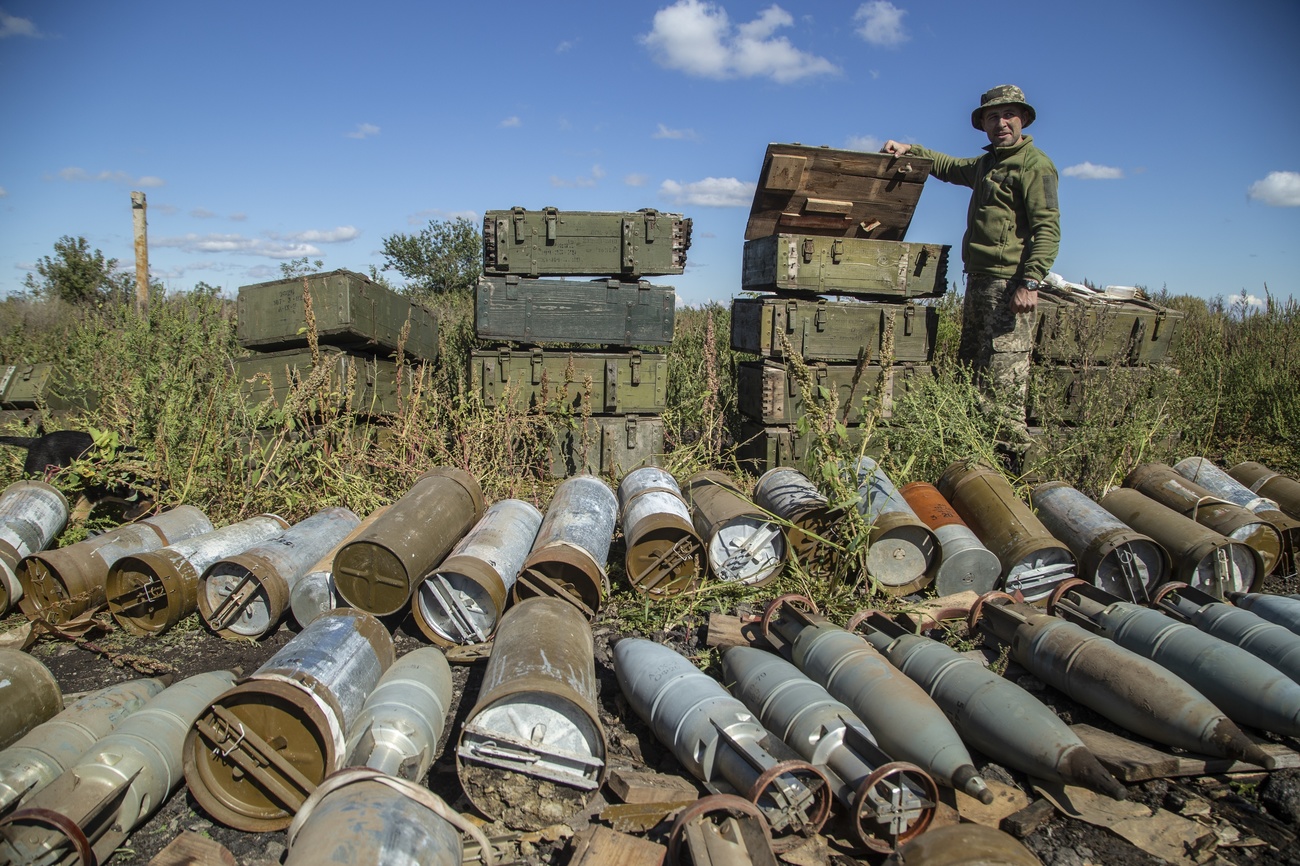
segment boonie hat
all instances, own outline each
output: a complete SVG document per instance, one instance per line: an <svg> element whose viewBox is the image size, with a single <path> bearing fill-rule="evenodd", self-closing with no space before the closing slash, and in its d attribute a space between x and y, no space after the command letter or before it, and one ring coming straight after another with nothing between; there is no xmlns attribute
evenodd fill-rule
<svg viewBox="0 0 1300 866"><path fill-rule="evenodd" d="M1026 101L1023 91L1015 85L999 85L982 94L980 106L971 113L972 126L978 130L983 130L982 117L986 108L1007 104L1013 104L1021 106L1025 112L1023 127L1028 127L1034 122L1036 115L1035 111Z"/></svg>

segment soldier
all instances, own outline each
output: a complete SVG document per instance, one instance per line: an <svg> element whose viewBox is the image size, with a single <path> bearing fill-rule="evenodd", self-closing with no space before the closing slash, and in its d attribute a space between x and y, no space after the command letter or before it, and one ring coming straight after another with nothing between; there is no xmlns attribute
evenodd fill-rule
<svg viewBox="0 0 1300 866"><path fill-rule="evenodd" d="M970 365L986 391L985 408L1000 420L1000 446L1018 461L1028 443L1025 408L1039 282L1047 275L1057 255L1060 237L1057 168L1022 130L1032 124L1036 115L1018 86L1000 85L984 93L971 116L972 125L986 134L990 142L983 156L960 159L916 145L887 140L881 151L898 156L908 153L933 160L931 174L940 180L973 188L961 253L968 279L958 359Z"/></svg>

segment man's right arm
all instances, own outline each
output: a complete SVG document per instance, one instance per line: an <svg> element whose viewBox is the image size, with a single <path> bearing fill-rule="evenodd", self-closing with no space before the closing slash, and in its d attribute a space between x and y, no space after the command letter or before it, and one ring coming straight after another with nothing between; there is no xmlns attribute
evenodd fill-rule
<svg viewBox="0 0 1300 866"><path fill-rule="evenodd" d="M889 140L881 147L881 152L896 156L911 155L932 160L930 174L940 180L973 188L978 177L978 164L981 158L958 159L937 151L930 150L917 144L910 144Z"/></svg>

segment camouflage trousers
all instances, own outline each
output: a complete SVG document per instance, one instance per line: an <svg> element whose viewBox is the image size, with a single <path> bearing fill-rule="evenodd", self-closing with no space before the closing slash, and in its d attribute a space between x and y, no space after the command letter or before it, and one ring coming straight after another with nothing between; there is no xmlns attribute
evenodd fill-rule
<svg viewBox="0 0 1300 866"><path fill-rule="evenodd" d="M968 278L963 311L963 320L958 359L970 366L982 391L982 409L999 425L999 439L1013 446L1027 445L1026 402L1030 373L1030 356L1033 346L1033 334L1036 312L1013 314L1008 304L1013 293L1012 281L983 274L971 274Z"/></svg>

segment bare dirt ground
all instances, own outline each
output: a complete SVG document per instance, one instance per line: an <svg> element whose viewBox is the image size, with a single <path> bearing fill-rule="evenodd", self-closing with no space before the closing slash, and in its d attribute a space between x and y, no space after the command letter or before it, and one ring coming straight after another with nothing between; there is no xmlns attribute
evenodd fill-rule
<svg viewBox="0 0 1300 866"><path fill-rule="evenodd" d="M1130 800L1195 820L1218 835L1202 849L1181 862L1230 866L1267 866L1271 864L1300 864L1300 769L1237 778L1195 777L1147 782L1130 786ZM66 696L154 672L170 672L178 678L224 667L248 675L292 638L294 631L287 625L262 642L230 642L205 632L193 617L176 630L156 639L133 638L116 628L79 644L45 637L32 650L58 678ZM246 866L280 864L285 851L285 833L254 834L226 828L207 816L182 784L166 805L128 840L111 861L115 864L145 864L182 831L193 831L222 843ZM684 777L686 773L628 708L621 695L612 666L610 642L622 634L617 605L609 605L594 625L601 717L608 737L610 767L644 768ZM1147 866L1165 862L1102 827L1057 814L1022 839L1046 866ZM448 740L456 735L475 700L485 661L453 665L455 694L439 755L428 778L429 787L459 811L474 812L462 794ZM1006 673L1029 687L1067 721L1116 730L1100 718L1012 667ZM570 859L565 830L526 837L519 862L565 864ZM716 654L705 654L706 617L700 617L667 634L640 635L668 643L687 655L716 662ZM795 852L791 863L879 863L833 840L828 846ZM976 755L984 777L1015 786L1036 799L1028 779ZM572 831L582 830L615 797L602 790L583 817L568 823ZM397 628L395 639L399 656L423 644L415 629ZM1293 578L1268 585L1273 592L1298 591ZM650 838L663 841L669 822L650 832ZM0 631L22 625L21 616L0 623ZM833 822L827 832L836 835Z"/></svg>

